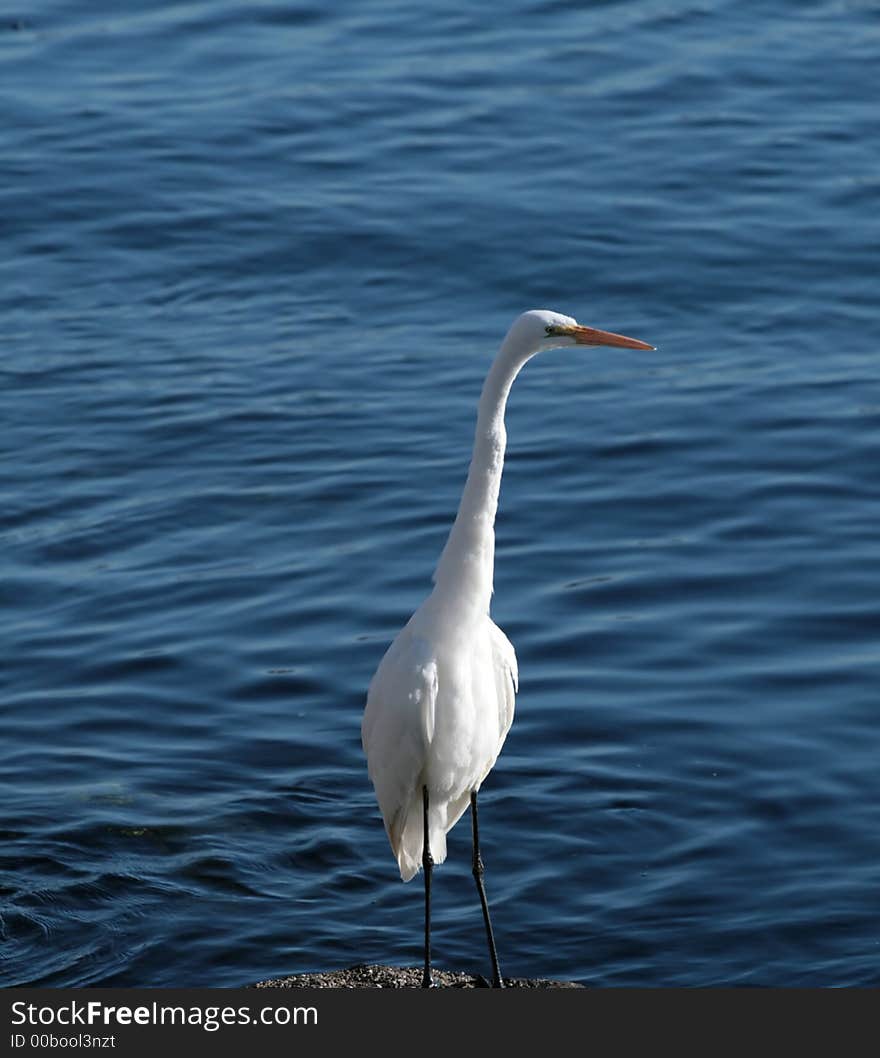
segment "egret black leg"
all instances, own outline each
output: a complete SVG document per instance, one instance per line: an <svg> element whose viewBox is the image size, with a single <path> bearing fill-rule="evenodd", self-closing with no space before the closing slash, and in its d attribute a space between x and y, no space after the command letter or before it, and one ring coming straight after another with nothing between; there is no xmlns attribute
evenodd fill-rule
<svg viewBox="0 0 880 1058"><path fill-rule="evenodd" d="M483 880L484 870L479 847L479 836L476 791L472 791L470 796L473 840L473 862L472 871L477 887L481 903L493 973L493 987L500 988L504 987L500 972L498 958L491 923L487 899Z"/></svg>
<svg viewBox="0 0 880 1058"><path fill-rule="evenodd" d="M428 817L429 800L427 787L423 785L423 855L422 862L424 875L425 893L424 961L424 970L422 982L422 988L434 987L431 969L430 938L431 880L434 862L430 851Z"/></svg>

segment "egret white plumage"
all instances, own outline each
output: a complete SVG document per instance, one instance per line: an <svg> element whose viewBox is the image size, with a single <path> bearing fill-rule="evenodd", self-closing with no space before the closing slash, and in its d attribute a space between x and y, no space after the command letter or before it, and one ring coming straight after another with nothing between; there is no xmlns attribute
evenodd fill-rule
<svg viewBox="0 0 880 1058"><path fill-rule="evenodd" d="M362 742L386 831L405 883L423 866L425 883L424 987L431 987L430 908L432 868L446 859L446 835L471 803L473 850L472 868L482 908L495 987L503 987L483 879L478 830L477 792L497 759L513 719L518 673L514 648L489 615L494 573L494 526L506 447L505 410L510 388L523 366L538 352L561 346L605 346L651 350L645 342L578 324L574 319L549 310L530 310L515 319L489 371L480 397L472 458L458 512L433 577L434 588L390 646L370 683L362 726Z"/></svg>

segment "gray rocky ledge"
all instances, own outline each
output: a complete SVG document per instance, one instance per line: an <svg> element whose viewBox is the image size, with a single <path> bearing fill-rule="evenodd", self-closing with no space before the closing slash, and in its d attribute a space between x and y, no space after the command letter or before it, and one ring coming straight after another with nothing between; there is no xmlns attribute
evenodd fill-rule
<svg viewBox="0 0 880 1058"><path fill-rule="evenodd" d="M421 986L422 971L420 967L395 967L384 965L362 965L345 969L314 973L303 973L285 977L260 981L253 987L260 988L417 988ZM488 981L475 974L434 969L433 974L436 987L461 988L487 987ZM574 982L539 979L503 978L506 987L541 988L581 988L585 986Z"/></svg>

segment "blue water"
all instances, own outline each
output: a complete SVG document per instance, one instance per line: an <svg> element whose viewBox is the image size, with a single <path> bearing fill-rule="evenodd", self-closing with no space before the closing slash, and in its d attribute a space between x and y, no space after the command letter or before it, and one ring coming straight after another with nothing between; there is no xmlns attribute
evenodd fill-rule
<svg viewBox="0 0 880 1058"><path fill-rule="evenodd" d="M880 386L876 285L880 230L877 99L880 19L876 5L842 0L761 4L739 0L404 4L72 0L21 6L0 20L0 441L2 445L0 843L3 985L222 985L367 961L420 961L421 884L401 885L370 788L358 736L365 688L388 643L425 593L463 484L481 379L512 317L543 305L654 343L657 353L561 349L529 364L511 395L493 614L517 647L522 678L514 728L481 797L484 860L503 972L612 985L880 985L880 564ZM489 972L464 819L435 878L437 965Z"/></svg>

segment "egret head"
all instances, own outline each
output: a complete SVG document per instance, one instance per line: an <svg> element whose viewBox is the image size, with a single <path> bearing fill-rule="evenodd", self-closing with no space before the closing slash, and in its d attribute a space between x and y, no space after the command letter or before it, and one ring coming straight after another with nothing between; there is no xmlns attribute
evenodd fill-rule
<svg viewBox="0 0 880 1058"><path fill-rule="evenodd" d="M523 352L530 356L537 352L557 347L578 345L591 346L605 346L653 351L654 347L642 341L611 332L581 325L573 318L548 310L530 310L519 316L514 322L508 334L507 341L513 343Z"/></svg>

